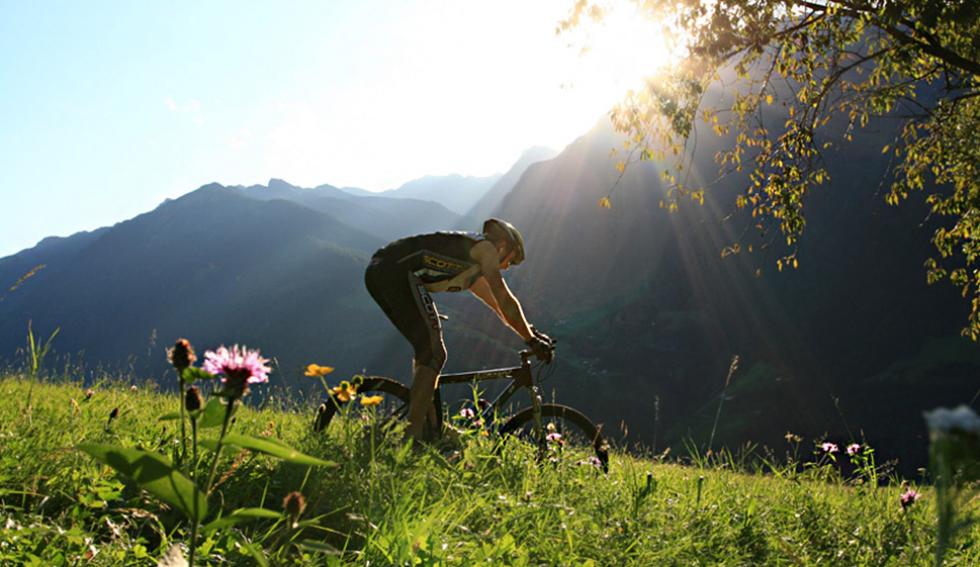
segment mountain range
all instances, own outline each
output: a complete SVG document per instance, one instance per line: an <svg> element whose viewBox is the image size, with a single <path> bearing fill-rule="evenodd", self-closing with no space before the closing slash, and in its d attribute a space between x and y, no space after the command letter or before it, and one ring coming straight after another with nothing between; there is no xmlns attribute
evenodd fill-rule
<svg viewBox="0 0 980 567"><path fill-rule="evenodd" d="M520 227L528 243L528 261L506 274L531 321L559 339L559 359L545 389L604 423L608 433L658 449L690 439L707 442L721 395L726 397L714 445L758 442L779 449L787 430L814 440L868 440L883 458L898 457L907 467L926 458L922 410L970 401L976 390L980 358L976 345L958 336L967 309L953 288L926 285L922 262L933 253L928 239L934 227L920 201L897 208L885 206L878 190L888 165L870 142L825 155L834 181L810 196L799 270L775 270L779 239L733 206L740 178L732 177L710 190L703 206L684 202L675 214L660 207L665 194L658 163L634 163L620 181L608 153L623 141L604 121L559 153L530 149L506 174L455 185L450 180L405 185L400 191L372 194L326 185L303 189L279 180L251 187L207 185L115 226L41 242L35 247L0 260L0 282L11 284L36 268L34 275L0 298L0 355L12 359L23 342L28 320L41 335L60 327L55 349L87 365L75 370L93 379L102 365L165 381L164 347L183 335L202 348L238 342L258 346L278 361L274 381L301 391L311 390L300 370L310 361L335 366L341 378L362 371L408 378L410 350L363 289L362 275L369 256L385 242L403 235L446 228L477 229L483 218L500 215ZM450 371L511 364L519 344L481 304L457 293L435 297L445 315ZM707 179L718 170L711 157L724 141L705 136L692 162L693 173ZM739 236L755 244L753 253L721 254ZM596 206L612 190L612 210ZM454 187L466 188L466 199L455 200ZM735 355L738 366L725 386Z"/></svg>

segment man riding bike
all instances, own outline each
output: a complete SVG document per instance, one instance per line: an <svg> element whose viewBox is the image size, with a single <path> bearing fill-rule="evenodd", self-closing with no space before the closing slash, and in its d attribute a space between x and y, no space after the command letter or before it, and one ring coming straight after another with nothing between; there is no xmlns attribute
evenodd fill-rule
<svg viewBox="0 0 980 567"><path fill-rule="evenodd" d="M550 338L529 326L519 303L502 278L501 272L510 266L520 264L525 258L523 237L513 224L491 217L483 223L482 234L459 232L441 232L411 236L390 243L375 253L365 273L365 283L370 294L395 326L414 348L413 373L408 416L408 434L417 440L423 439L426 416L432 406L433 394L447 357L440 318L429 292L453 292L469 290L498 315L503 323L517 333L541 360L551 360Z"/></svg>

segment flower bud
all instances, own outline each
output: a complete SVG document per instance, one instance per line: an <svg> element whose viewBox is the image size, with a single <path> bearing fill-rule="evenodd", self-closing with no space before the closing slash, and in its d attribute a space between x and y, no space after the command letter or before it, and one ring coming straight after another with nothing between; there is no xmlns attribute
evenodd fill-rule
<svg viewBox="0 0 980 567"><path fill-rule="evenodd" d="M186 411L193 412L200 410L203 406L203 400L199 388L195 386L190 386L186 392L184 402Z"/></svg>
<svg viewBox="0 0 980 567"><path fill-rule="evenodd" d="M299 491L293 491L284 498L283 505L284 510L290 518L293 525L297 523L300 516L304 512L306 505L305 497Z"/></svg>
<svg viewBox="0 0 980 567"><path fill-rule="evenodd" d="M174 346L168 352L168 359L177 371L180 373L185 369L191 366L197 359L193 349L190 343L187 339L182 338L177 340Z"/></svg>

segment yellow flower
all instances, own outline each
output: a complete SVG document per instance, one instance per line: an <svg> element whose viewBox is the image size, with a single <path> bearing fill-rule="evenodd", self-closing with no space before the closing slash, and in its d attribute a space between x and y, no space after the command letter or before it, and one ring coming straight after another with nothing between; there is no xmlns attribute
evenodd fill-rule
<svg viewBox="0 0 980 567"><path fill-rule="evenodd" d="M362 396L360 400L361 405L367 407L379 405L383 400L383 396L379 395L373 396Z"/></svg>
<svg viewBox="0 0 980 567"><path fill-rule="evenodd" d="M607 197L602 197L598 202L599 207L607 209L611 209L612 207L611 200Z"/></svg>
<svg viewBox="0 0 980 567"><path fill-rule="evenodd" d="M333 372L335 368L327 366L322 366L315 364L309 364L306 368L304 375L310 377L319 377L324 376Z"/></svg>
<svg viewBox="0 0 980 567"><path fill-rule="evenodd" d="M356 397L356 387L345 381L338 386L331 389L331 392L334 397L341 402L347 402Z"/></svg>

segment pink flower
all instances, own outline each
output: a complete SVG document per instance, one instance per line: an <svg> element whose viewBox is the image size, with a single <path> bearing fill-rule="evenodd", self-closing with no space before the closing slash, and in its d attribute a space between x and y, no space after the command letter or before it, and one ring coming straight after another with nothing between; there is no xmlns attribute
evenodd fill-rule
<svg viewBox="0 0 980 567"><path fill-rule="evenodd" d="M840 450L837 445L833 443L829 442L825 442L821 444L821 448L824 452L829 454L836 453Z"/></svg>
<svg viewBox="0 0 980 567"><path fill-rule="evenodd" d="M847 446L846 451L849 456L854 456L860 453L861 449L861 444L853 443Z"/></svg>
<svg viewBox="0 0 980 567"><path fill-rule="evenodd" d="M228 386L232 397L239 397L248 391L248 384L264 383L268 381L268 374L272 370L266 365L269 359L261 358L259 350L250 350L243 346L235 345L229 350L224 346L219 347L216 351L206 351L203 369L209 373L222 376L221 380Z"/></svg>
<svg viewBox="0 0 980 567"><path fill-rule="evenodd" d="M468 419L474 419L475 413L473 409L466 407L460 410L459 414L461 418Z"/></svg>
<svg viewBox="0 0 980 567"><path fill-rule="evenodd" d="M562 436L560 433L556 432L551 432L546 435L546 440L550 442L561 442Z"/></svg>
<svg viewBox="0 0 980 567"><path fill-rule="evenodd" d="M602 461L597 457L593 455L587 459L577 462L578 465L589 465L598 468L602 469Z"/></svg>
<svg viewBox="0 0 980 567"><path fill-rule="evenodd" d="M903 510L907 510L911 506L915 503L914 502L921 498L921 494L912 488L908 488L904 493L900 495L900 502Z"/></svg>

